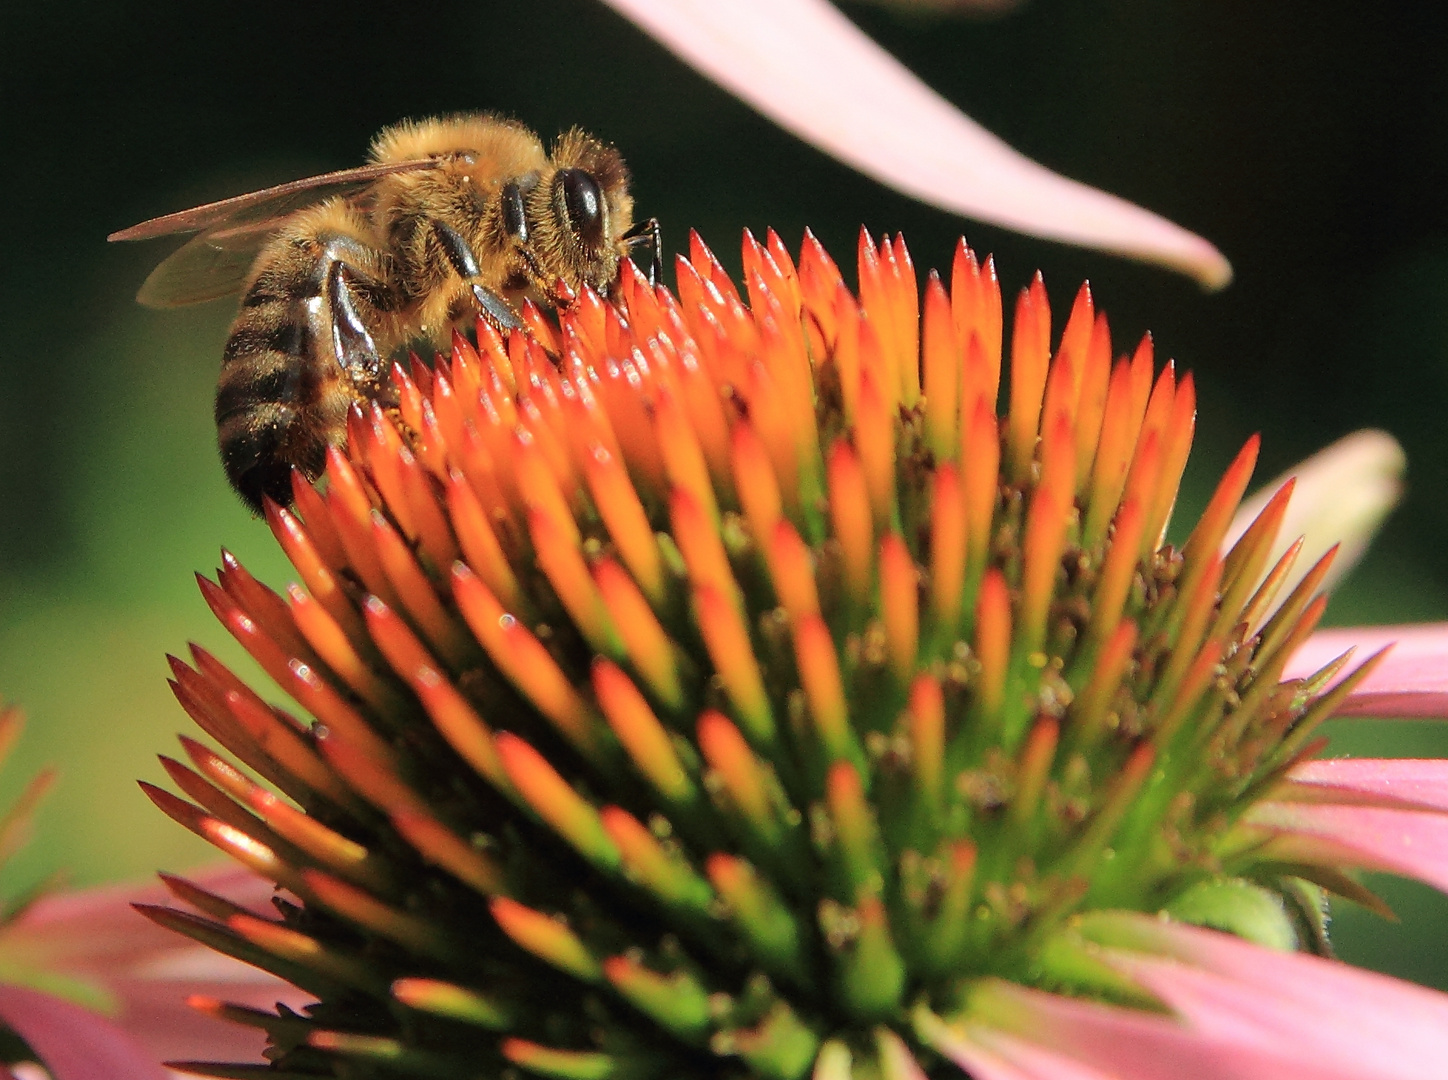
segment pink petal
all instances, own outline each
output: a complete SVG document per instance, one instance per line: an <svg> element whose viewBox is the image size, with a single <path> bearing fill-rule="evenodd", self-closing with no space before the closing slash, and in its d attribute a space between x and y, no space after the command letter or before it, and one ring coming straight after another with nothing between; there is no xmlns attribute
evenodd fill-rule
<svg viewBox="0 0 1448 1080"><path fill-rule="evenodd" d="M1262 802L1250 809L1244 821L1277 835L1266 852L1276 858L1322 864L1336 863L1395 873L1422 881L1448 893L1448 814L1367 806L1288 802Z"/></svg>
<svg viewBox="0 0 1448 1080"><path fill-rule="evenodd" d="M1356 648L1355 660L1362 659L1391 644L1393 648L1349 697L1336 714L1407 718L1448 718L1448 622L1415 625L1360 627L1318 631L1300 648L1286 667L1285 678L1303 677L1317 671L1350 648Z"/></svg>
<svg viewBox="0 0 1448 1080"><path fill-rule="evenodd" d="M929 1080L909 1048L899 1036L887 1029L880 1029L877 1033L877 1045L883 1068L884 1076L889 1080Z"/></svg>
<svg viewBox="0 0 1448 1080"><path fill-rule="evenodd" d="M1004 1032L973 1024L968 1030L958 1030L934 1043L935 1048L978 1080L1109 1080L1111 1076L1083 1062Z"/></svg>
<svg viewBox="0 0 1448 1080"><path fill-rule="evenodd" d="M952 1041L937 1045L950 1059L978 1080L1110 1080L1110 1076L1086 1064L1002 1032L972 1027L969 1037L962 1032Z"/></svg>
<svg viewBox="0 0 1448 1080"><path fill-rule="evenodd" d="M1110 918L1137 939L1131 948L1150 949L1165 956L1114 948L1106 950L1110 962L1144 985L1208 1037L1228 1037L1265 1048L1280 1047L1291 1051L1299 1064L1283 1076L1351 1076L1371 1080L1414 1080L1443 1074L1448 1057L1448 995L1310 955L1269 951L1228 935L1142 916L1121 914Z"/></svg>
<svg viewBox="0 0 1448 1080"><path fill-rule="evenodd" d="M1150 260L1191 274L1210 288L1229 282L1232 270L1220 252L1205 240L1129 202L1058 175L1018 153L963 114L872 41L826 0L605 0L693 66L791 132L886 185L925 202L1026 233Z"/></svg>
<svg viewBox="0 0 1448 1080"><path fill-rule="evenodd" d="M155 925L132 910L131 903L162 903L175 900L161 885L115 885L44 898L0 935L0 952L10 965L72 976L104 987L119 1003L118 1021L158 1059L232 1058L236 1060L259 1060L266 1039L260 1031L202 1015L185 1004L190 995L203 995L267 1010L280 1000L298 1009L313 999L280 980ZM246 871L228 866L194 876L196 884L242 905L262 911L273 892L272 885Z"/></svg>
<svg viewBox="0 0 1448 1080"><path fill-rule="evenodd" d="M0 1019L21 1036L43 1061L54 1080L167 1080L168 1074L158 1063L156 1058L116 1024L63 1000L28 989L12 986L0 986Z"/></svg>
<svg viewBox="0 0 1448 1080"><path fill-rule="evenodd" d="M1289 776L1289 787L1276 798L1291 801L1366 804L1407 809L1427 809L1448 812L1448 759L1336 759L1304 762L1293 769Z"/></svg>
<svg viewBox="0 0 1448 1080"><path fill-rule="evenodd" d="M1306 1066L1305 1057L1292 1046L1239 1037L1226 1030L1201 1031L1189 1022L1142 1011L1067 998L1002 982L990 985L991 1021L923 1028L921 1037L945 1056L986 1080L1234 1080L1345 1080L1354 1074ZM1000 1006L1005 1006L1005 1018L996 1019Z"/></svg>

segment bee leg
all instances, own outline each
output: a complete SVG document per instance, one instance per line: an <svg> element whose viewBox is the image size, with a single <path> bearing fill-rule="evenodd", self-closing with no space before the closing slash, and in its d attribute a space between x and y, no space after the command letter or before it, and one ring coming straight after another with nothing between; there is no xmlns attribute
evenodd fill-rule
<svg viewBox="0 0 1448 1080"><path fill-rule="evenodd" d="M480 270L475 257L464 237L445 223L434 219L431 223L445 254L456 273L470 284L470 288L483 316L500 332L522 328L523 324L507 303L498 294L472 280L479 276Z"/></svg>
<svg viewBox="0 0 1448 1080"><path fill-rule="evenodd" d="M651 287L656 285L662 277L663 265L662 238L660 225L658 219L652 217L644 221L637 223L619 239L632 244L647 244L651 250L651 256L648 273L648 281Z"/></svg>
<svg viewBox="0 0 1448 1080"><path fill-rule="evenodd" d="M470 286L474 296L485 318L495 326L500 332L505 331L522 329L524 324L503 298L491 290L475 283Z"/></svg>
<svg viewBox="0 0 1448 1080"><path fill-rule="evenodd" d="M327 275L327 295L331 318L331 334L334 353L340 365L357 387L375 395L381 390L385 374L385 363L354 301L354 287L348 279L357 273L345 263L336 260L329 268Z"/></svg>

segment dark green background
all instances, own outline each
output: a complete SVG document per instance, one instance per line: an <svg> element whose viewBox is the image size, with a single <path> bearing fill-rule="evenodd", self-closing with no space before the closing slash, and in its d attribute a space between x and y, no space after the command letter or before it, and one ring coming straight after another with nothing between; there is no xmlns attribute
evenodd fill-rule
<svg viewBox="0 0 1448 1080"><path fill-rule="evenodd" d="M228 304L163 315L136 308L130 296L166 245L107 247L104 235L146 217L360 160L372 133L397 118L479 107L509 112L548 135L578 123L619 144L634 169L639 207L659 216L673 246L695 225L735 267L739 229L776 225L792 247L807 223L848 266L858 225L906 232L918 267L946 264L959 232L995 255L1011 290L1043 268L1060 318L1080 279L1089 275L1123 348L1150 327L1159 349L1197 371L1201 393L1199 440L1181 510L1200 507L1206 487L1248 433L1264 432L1263 479L1352 428L1382 425L1403 440L1411 459L1408 496L1369 559L1335 600L1338 623L1447 617L1448 447L1441 424L1448 385L1448 13L1420 4L1037 0L998 22L926 20L853 5L847 11L967 113L1047 165L1157 210L1214 240L1236 265L1237 282L1217 296L1165 272L961 222L884 190L795 141L683 67L609 11L587 0L406 4L162 3L7 4L0 16L0 211L4 216L0 333L0 693L29 707L33 728L0 783L5 796L41 761L59 761L65 779L41 818L41 838L3 884L7 893L63 864L82 882L193 862L205 853L134 790L133 777L161 778L152 756L188 723L167 695L162 654L195 639L237 659L189 579L227 544L274 586L289 578L265 531L231 497L215 459L209 406ZM1348 956L1448 987L1448 904L1425 888L1383 884L1405 922L1387 928L1345 911L1339 939ZM1338 748L1356 753L1448 754L1444 731L1423 723L1345 732Z"/></svg>

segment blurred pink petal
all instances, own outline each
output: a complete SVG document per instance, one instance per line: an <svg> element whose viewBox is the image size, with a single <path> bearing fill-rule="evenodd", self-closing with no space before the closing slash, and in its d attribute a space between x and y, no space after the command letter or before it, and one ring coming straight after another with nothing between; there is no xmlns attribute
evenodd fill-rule
<svg viewBox="0 0 1448 1080"><path fill-rule="evenodd" d="M1120 913L1092 918L1095 925L1112 927L1111 937L1129 948L1107 948L1107 960L1157 995L1209 1039L1225 1038L1266 1049L1279 1047L1291 1053L1296 1063L1280 1075L1296 1077L1354 1077L1363 1080L1414 1080L1443 1075L1448 1056L1448 995L1310 955L1269 951L1229 935L1144 916ZM1099 940L1101 935L1088 929L1088 935Z"/></svg>
<svg viewBox="0 0 1448 1080"><path fill-rule="evenodd" d="M1349 1074L1306 1068L1304 1058L1293 1046L1236 1036L1228 1030L1204 1031L1185 1018L1180 1019L1065 997L993 980L982 992L989 998L988 1020L952 1025L918 1023L920 1037L942 1054L984 1080L1262 1080L1347 1080Z"/></svg>
<svg viewBox="0 0 1448 1080"><path fill-rule="evenodd" d="M1289 777L1290 785L1276 798L1294 801L1383 806L1405 809L1424 809L1448 812L1448 759L1338 759L1305 762L1294 768Z"/></svg>
<svg viewBox="0 0 1448 1080"><path fill-rule="evenodd" d="M1347 866L1386 871L1417 879L1448 893L1448 815L1436 812L1321 803L1265 802L1254 806L1243 820L1248 824L1275 834L1267 850L1274 857L1316 865Z"/></svg>
<svg viewBox="0 0 1448 1080"><path fill-rule="evenodd" d="M1231 278L1231 268L1219 251L1203 239L1127 201L1058 175L1020 154L960 112L877 45L826 0L604 0L689 63L789 131L876 180L932 205L1030 234L1153 261L1190 274L1209 288L1223 287Z"/></svg>
<svg viewBox="0 0 1448 1080"><path fill-rule="evenodd" d="M1336 715L1411 718L1448 718L1448 622L1416 625L1343 628L1317 632L1299 649L1287 666L1284 677L1297 678L1313 673L1350 648L1358 649L1354 659L1361 659L1391 644L1393 648L1339 708Z"/></svg>
<svg viewBox="0 0 1448 1080"><path fill-rule="evenodd" d="M881 1027L876 1034L877 1046L883 1068L884 1075L890 1080L929 1080L909 1048L901 1038L892 1031Z"/></svg>
<svg viewBox="0 0 1448 1080"><path fill-rule="evenodd" d="M167 1080L169 1073L158 1064L156 1055L116 1024L69 1002L26 988L0 985L0 1021L18 1033L43 1061L54 1080Z"/></svg>
<svg viewBox="0 0 1448 1080"><path fill-rule="evenodd" d="M1017 1037L987 1028L974 1027L969 1036L959 1032L937 1045L950 1059L978 1080L1109 1080L1112 1075Z"/></svg>
<svg viewBox="0 0 1448 1080"><path fill-rule="evenodd" d="M1385 432L1363 429L1345 436L1266 483L1240 505L1223 541L1224 551L1232 546L1283 484L1295 477L1296 484L1268 563L1272 565L1299 536L1304 539L1303 548L1279 595L1286 596L1314 564L1335 545L1339 550L1324 580L1323 590L1330 590L1362 557L1385 516L1400 501L1406 457L1399 443Z"/></svg>
<svg viewBox="0 0 1448 1080"><path fill-rule="evenodd" d="M130 904L175 901L161 885L141 886L113 886L58 895L43 900L0 933L0 953L8 965L72 977L108 990L119 1010L115 1018L158 1060L193 1058L258 1060L266 1039L260 1031L201 1015L184 1004L195 993L269 1010L278 1000L299 1008L312 999L272 976L157 926L135 912ZM270 884L242 869L226 865L192 878L200 886L245 906L261 910L273 892Z"/></svg>

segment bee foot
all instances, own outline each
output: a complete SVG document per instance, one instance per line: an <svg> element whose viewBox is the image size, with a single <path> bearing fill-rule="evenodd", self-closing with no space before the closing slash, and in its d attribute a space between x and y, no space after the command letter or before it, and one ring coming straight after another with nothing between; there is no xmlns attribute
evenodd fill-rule
<svg viewBox="0 0 1448 1080"><path fill-rule="evenodd" d="M499 331L517 330L523 328L523 323L503 299L489 289L477 284L472 284L472 291L484 317Z"/></svg>

